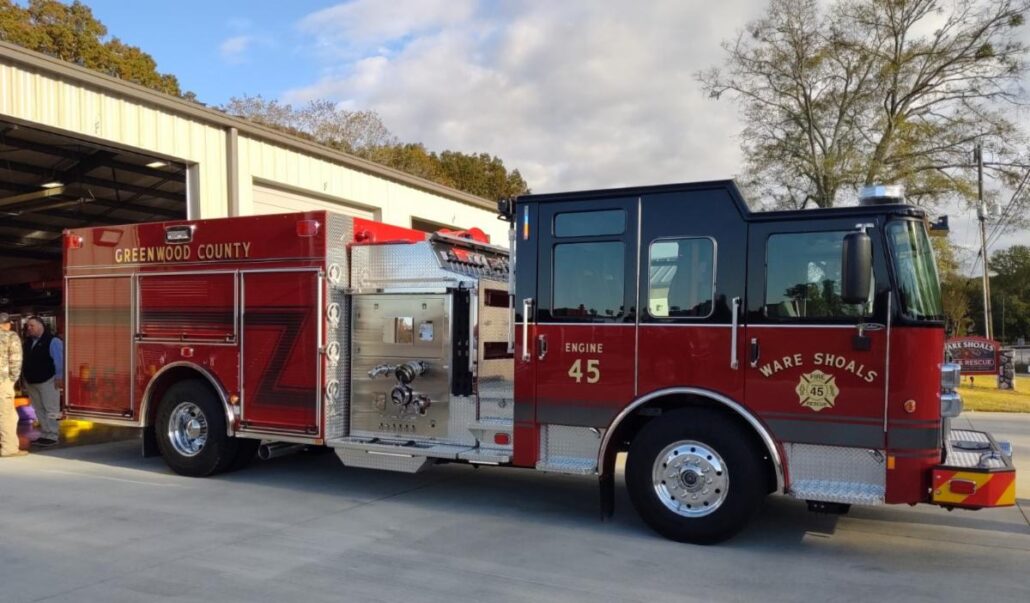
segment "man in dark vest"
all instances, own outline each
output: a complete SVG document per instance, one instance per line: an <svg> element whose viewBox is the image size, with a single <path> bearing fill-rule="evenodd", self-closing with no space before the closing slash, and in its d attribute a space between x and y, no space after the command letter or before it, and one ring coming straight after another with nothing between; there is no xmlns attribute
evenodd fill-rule
<svg viewBox="0 0 1030 603"><path fill-rule="evenodd" d="M38 447L52 447L58 443L59 435L60 403L59 388L63 387L64 362L63 345L61 340L53 336L40 318L34 316L28 319L26 327L28 336L24 343L23 378L40 426L40 436L33 444Z"/></svg>

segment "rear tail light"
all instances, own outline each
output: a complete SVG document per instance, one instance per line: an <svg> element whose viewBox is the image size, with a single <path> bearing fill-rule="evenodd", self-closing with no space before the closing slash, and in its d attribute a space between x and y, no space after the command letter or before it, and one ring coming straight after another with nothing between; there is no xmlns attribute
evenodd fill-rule
<svg viewBox="0 0 1030 603"><path fill-rule="evenodd" d="M78 235L69 234L65 236L65 249L80 249L83 245L83 238Z"/></svg>
<svg viewBox="0 0 1030 603"><path fill-rule="evenodd" d="M968 480L954 479L949 482L949 488L953 493L967 495L975 494L977 486L975 482Z"/></svg>

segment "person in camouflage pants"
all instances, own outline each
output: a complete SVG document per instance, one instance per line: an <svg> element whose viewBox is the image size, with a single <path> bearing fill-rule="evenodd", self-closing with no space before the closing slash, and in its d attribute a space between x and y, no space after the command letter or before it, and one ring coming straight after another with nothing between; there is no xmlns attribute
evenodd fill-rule
<svg viewBox="0 0 1030 603"><path fill-rule="evenodd" d="M22 366L22 344L18 335L11 329L10 316L6 313L0 312L0 458L23 456L27 453L19 449L19 442L17 432L18 414L14 406L14 384L19 378Z"/></svg>

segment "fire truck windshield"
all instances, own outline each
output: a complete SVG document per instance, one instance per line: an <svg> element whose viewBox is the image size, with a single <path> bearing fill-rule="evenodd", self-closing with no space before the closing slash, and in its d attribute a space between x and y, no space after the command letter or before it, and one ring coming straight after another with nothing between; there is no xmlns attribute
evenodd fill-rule
<svg viewBox="0 0 1030 603"><path fill-rule="evenodd" d="M895 265L902 310L909 318L919 320L943 320L943 313L940 289L934 256L924 225L920 222L910 220L891 222L887 227L888 240Z"/></svg>

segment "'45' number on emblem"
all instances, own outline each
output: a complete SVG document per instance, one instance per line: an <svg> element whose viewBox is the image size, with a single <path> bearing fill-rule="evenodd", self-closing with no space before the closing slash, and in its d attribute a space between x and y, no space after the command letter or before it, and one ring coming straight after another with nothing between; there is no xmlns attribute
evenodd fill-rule
<svg viewBox="0 0 1030 603"><path fill-rule="evenodd" d="M585 366L586 371L585 375L587 384L592 384L596 383L600 380L601 376L599 365L600 359L586 359ZM583 364L583 359L576 359L571 366L567 374L578 383L582 382L584 377Z"/></svg>

